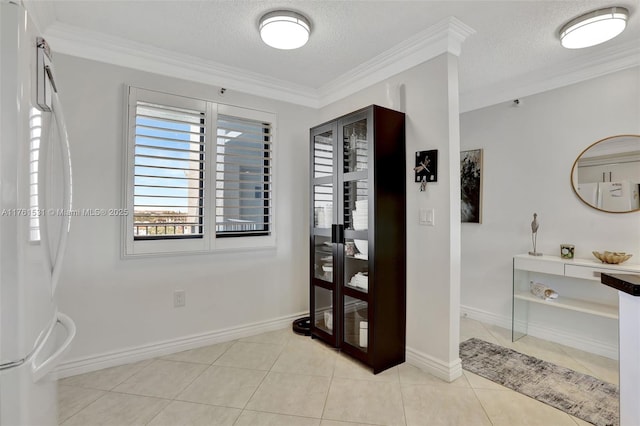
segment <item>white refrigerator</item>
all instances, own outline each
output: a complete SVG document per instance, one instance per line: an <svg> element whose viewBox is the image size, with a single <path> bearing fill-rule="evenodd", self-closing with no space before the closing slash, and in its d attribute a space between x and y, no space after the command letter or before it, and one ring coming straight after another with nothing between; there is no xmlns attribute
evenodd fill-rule
<svg viewBox="0 0 640 426"><path fill-rule="evenodd" d="M640 199L639 195L638 184L627 181L621 181L617 182L599 182L599 188L601 203L601 208L608 211L628 211L640 208Z"/></svg>
<svg viewBox="0 0 640 426"><path fill-rule="evenodd" d="M0 0L0 377L0 426L44 426L57 424L57 396L56 383L49 373L57 366L75 336L75 323L57 309L56 294L69 227L71 213L71 169L68 140L55 85L55 73L46 41L41 38L23 6L6 0Z"/></svg>

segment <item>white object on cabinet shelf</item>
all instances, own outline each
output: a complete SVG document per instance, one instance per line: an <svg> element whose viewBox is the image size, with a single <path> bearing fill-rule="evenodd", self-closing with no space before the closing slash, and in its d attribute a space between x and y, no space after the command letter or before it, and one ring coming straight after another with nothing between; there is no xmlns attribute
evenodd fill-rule
<svg viewBox="0 0 640 426"><path fill-rule="evenodd" d="M512 322L512 340L514 341L527 334L526 331L528 318L519 318L520 310L526 311L526 309L517 308L517 301L528 303L540 304L556 308L580 312L605 318L618 319L618 305L602 303L586 298L575 297L575 295L565 296L561 288L553 288L559 292L559 298L552 300L545 300L535 296L529 291L528 285L531 280L527 277L518 277L518 274L539 273L553 276L584 280L584 284L591 287L585 287L585 293L599 285L601 273L625 273L640 274L640 265L634 264L613 265L604 264L597 260L583 259L563 259L558 256L545 255L534 258L526 254L514 256L513 261L514 276L513 289L513 298L514 308Z"/></svg>

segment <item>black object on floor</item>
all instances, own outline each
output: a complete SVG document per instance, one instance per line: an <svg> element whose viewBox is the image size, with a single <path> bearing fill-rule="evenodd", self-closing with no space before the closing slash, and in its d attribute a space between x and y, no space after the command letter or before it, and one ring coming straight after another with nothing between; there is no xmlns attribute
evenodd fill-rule
<svg viewBox="0 0 640 426"><path fill-rule="evenodd" d="M311 332L310 331L310 317L304 317L298 319L293 322L292 328L295 333L307 336L310 336Z"/></svg>

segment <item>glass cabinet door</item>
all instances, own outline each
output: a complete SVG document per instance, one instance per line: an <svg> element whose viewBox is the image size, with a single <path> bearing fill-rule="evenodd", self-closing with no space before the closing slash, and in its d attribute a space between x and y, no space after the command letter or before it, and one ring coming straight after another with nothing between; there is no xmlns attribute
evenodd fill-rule
<svg viewBox="0 0 640 426"><path fill-rule="evenodd" d="M313 255L314 267L313 277L331 284L334 280L334 276L333 272L334 264L333 245L330 237L320 236L316 236L314 239L314 251Z"/></svg>
<svg viewBox="0 0 640 426"><path fill-rule="evenodd" d="M319 286L314 286L314 326L319 329L330 335L333 335L334 314L333 305L334 298L333 291Z"/></svg>
<svg viewBox="0 0 640 426"><path fill-rule="evenodd" d="M332 129L313 136L313 153L314 181L312 198L313 212L312 225L314 229L312 256L313 262L313 271L312 276L317 280L321 281L324 286L331 287L335 281L334 268L335 252L331 234L332 225L336 222L336 214L333 208L335 195L333 182L334 176L334 133ZM331 334L332 330L332 319L327 318L333 315L333 291L326 288L315 287L314 296L314 309L316 326Z"/></svg>
<svg viewBox="0 0 640 426"><path fill-rule="evenodd" d="M368 303L359 299L346 296L344 298L344 322L343 337L344 341L354 347L366 353L368 345Z"/></svg>
<svg viewBox="0 0 640 426"><path fill-rule="evenodd" d="M369 228L372 223L372 210L370 213L369 180L369 165L370 135L368 112L350 117L342 123L340 129L343 146L340 159L342 184L340 186L340 219L344 227L344 238L341 277L341 305L343 322L341 339L365 357L367 352L369 319L368 312L369 276Z"/></svg>
<svg viewBox="0 0 640 426"><path fill-rule="evenodd" d="M311 137L311 162L312 172L311 215L310 219L312 231L311 245L311 267L312 287L310 296L311 300L311 319L314 332L325 336L332 344L336 344L336 333L333 328L337 321L335 306L337 301L336 283L338 279L337 241L333 241L332 229L338 222L337 199L337 168L338 163L336 145L336 125L328 125L315 131Z"/></svg>

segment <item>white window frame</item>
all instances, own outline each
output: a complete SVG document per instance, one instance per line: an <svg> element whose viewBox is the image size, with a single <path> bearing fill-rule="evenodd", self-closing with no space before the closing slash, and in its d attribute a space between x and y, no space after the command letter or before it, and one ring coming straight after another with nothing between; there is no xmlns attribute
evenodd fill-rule
<svg viewBox="0 0 640 426"><path fill-rule="evenodd" d="M170 94L127 85L125 96L127 103L125 122L126 126L126 144L124 164L126 169L124 174L125 194L124 206L130 213L123 218L122 247L124 257L208 253L219 251L245 250L274 248L276 244L276 137L277 131L276 114L268 112L217 103L205 100ZM204 233L202 238L134 240L134 187L135 113L138 100L162 105L201 111L205 112L205 156L204 165L205 169L203 199L204 215L203 219ZM217 167L216 145L217 141L217 113L240 118L260 121L271 124L271 209L269 234L216 238L215 225L216 202L215 191L215 171Z"/></svg>

